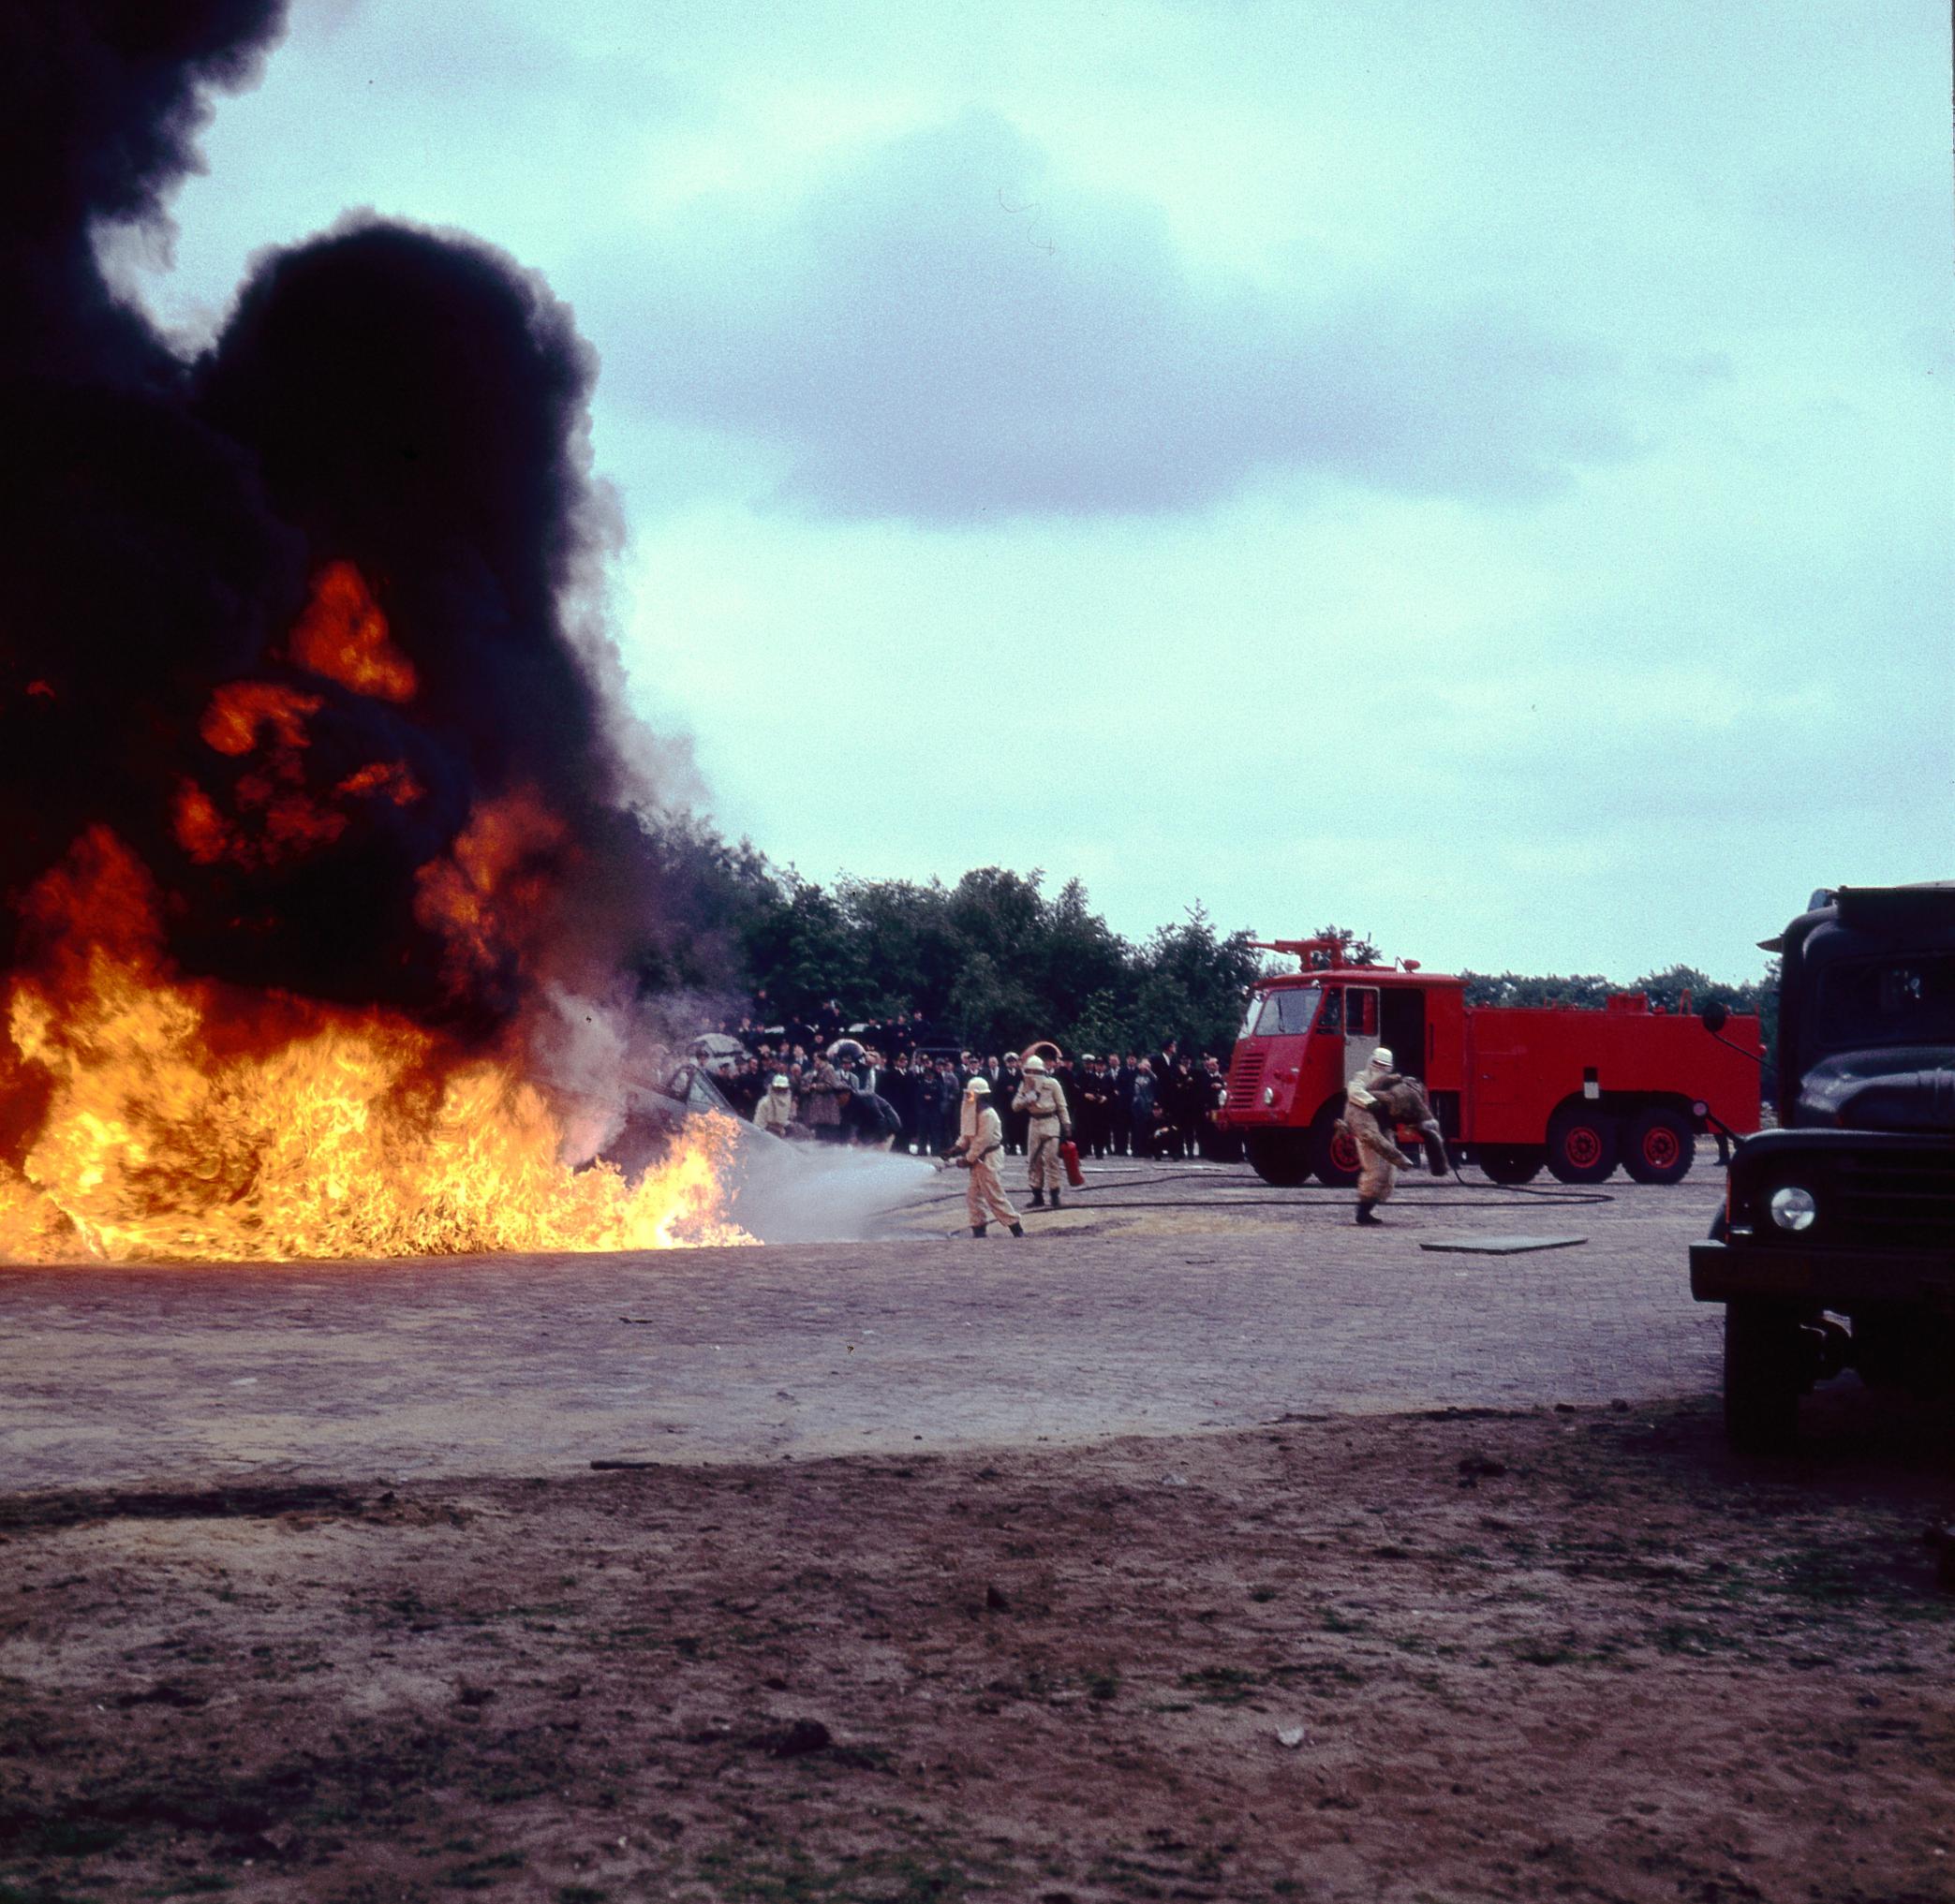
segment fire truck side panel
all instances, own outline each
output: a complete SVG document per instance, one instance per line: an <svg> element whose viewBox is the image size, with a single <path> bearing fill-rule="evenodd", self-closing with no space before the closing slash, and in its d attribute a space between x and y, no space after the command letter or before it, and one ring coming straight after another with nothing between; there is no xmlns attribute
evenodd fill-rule
<svg viewBox="0 0 1955 1904"><path fill-rule="evenodd" d="M1550 1008L1479 1008L1466 1016L1472 1079L1463 1132L1472 1143L1539 1144L1556 1108L1570 1099L1589 1099L1608 1106L1661 1100L1687 1107L1700 1100L1731 1129L1745 1134L1759 1128L1758 1068L1755 1060L1717 1043L1694 1017L1652 1012L1625 999L1602 1011ZM1729 1021L1725 1034L1746 1050L1759 1050L1757 1021L1750 1017Z"/></svg>

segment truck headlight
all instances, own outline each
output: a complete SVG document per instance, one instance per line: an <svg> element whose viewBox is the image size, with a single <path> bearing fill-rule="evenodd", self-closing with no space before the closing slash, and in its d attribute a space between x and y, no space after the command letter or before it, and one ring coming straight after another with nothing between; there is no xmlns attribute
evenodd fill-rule
<svg viewBox="0 0 1955 1904"><path fill-rule="evenodd" d="M1266 1086L1262 1094L1263 1102L1266 1107L1273 1106L1276 1093L1273 1086Z"/></svg>
<svg viewBox="0 0 1955 1904"><path fill-rule="evenodd" d="M1812 1193L1801 1186L1785 1184L1773 1191L1769 1201L1769 1212L1775 1226L1785 1232L1798 1232L1810 1229L1816 1218L1816 1203Z"/></svg>

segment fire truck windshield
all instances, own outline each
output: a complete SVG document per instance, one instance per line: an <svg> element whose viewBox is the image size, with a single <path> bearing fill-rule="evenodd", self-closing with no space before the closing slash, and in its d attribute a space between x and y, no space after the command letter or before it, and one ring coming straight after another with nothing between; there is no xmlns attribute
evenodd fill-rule
<svg viewBox="0 0 1955 1904"><path fill-rule="evenodd" d="M1836 1050L1906 1044L1955 1043L1955 954L1937 952L1915 956L1844 960L1823 969L1818 989L1816 1034L1822 1048Z"/></svg>
<svg viewBox="0 0 1955 1904"><path fill-rule="evenodd" d="M1294 1036L1310 1032L1324 996L1320 987L1312 985L1300 987L1283 987L1251 995L1241 1035L1245 1037Z"/></svg>

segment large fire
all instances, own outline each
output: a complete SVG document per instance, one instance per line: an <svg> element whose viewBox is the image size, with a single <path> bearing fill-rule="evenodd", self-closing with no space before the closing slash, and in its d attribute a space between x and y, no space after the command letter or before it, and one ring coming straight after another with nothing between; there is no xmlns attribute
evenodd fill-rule
<svg viewBox="0 0 1955 1904"><path fill-rule="evenodd" d="M566 1157L566 1113L526 1071L520 1021L486 1054L386 1009L333 1006L275 990L246 992L174 971L162 946L167 894L116 834L96 825L25 896L22 959L9 984L0 1060L0 1260L137 1259L160 1261L361 1258L520 1250L642 1249L752 1240L725 1218L723 1177L733 1129L725 1119L690 1118L635 1182L608 1163ZM211 754L242 763L223 805L195 778L178 784L170 815L175 840L193 863L259 870L331 849L366 801L405 805L423 796L404 764L373 760L321 790L308 782L304 760L320 697L283 682L244 680L218 686L198 730ZM526 937L548 913L546 863L564 842L561 826L533 790L483 799L452 844L417 874L415 916L446 945L445 980L458 997L477 977L524 960ZM417 679L356 572L343 563L325 569L290 646L293 665L380 700L410 699Z"/></svg>
<svg viewBox="0 0 1955 1904"><path fill-rule="evenodd" d="M195 170L211 93L246 83L281 33L287 0L198 5L36 0L24 33L34 84L13 91L0 229L0 1260L230 1260L629 1248L747 1240L729 1219L746 1180L733 1121L686 1114L659 1033L660 996L732 983L735 952L664 795L659 743L608 697L599 585L614 512L589 467L594 355L543 279L488 244L352 213L318 236L257 256L215 334L186 354L102 274L102 231L157 230L171 192Z"/></svg>
<svg viewBox="0 0 1955 1904"><path fill-rule="evenodd" d="M382 1010L348 1011L274 995L241 1000L219 987L170 977L156 948L152 893L142 869L112 835L95 834L35 893L39 908L61 907L87 931L11 990L0 1070L0 1110L29 1135L19 1168L0 1167L0 1260L259 1260L533 1250L638 1249L750 1240L723 1218L721 1175L732 1129L716 1119L693 1119L667 1156L632 1184L603 1161L577 1170L561 1161L562 1119L514 1060L463 1055L431 1033Z"/></svg>

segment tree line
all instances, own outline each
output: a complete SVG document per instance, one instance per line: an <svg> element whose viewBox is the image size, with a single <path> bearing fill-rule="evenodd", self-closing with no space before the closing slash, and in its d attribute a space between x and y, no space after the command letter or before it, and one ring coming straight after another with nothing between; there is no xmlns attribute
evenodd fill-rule
<svg viewBox="0 0 1955 1904"><path fill-rule="evenodd" d="M948 1041L988 1054L1018 1049L1034 1037L1051 1038L1070 1052L1150 1051L1173 1036L1188 1050L1227 1056L1239 1026L1246 987L1266 972L1295 970L1295 960L1257 951L1252 928L1222 931L1198 904L1136 943L1111 930L1075 878L1048 892L1044 874L986 867L966 872L952 885L843 877L827 887L773 864L748 842L730 846L699 821L673 822L659 835L670 890L682 903L687 930L668 930L642 965L646 988L717 990L763 1000L770 1014L811 1017L832 997L858 1020L891 1019L920 1008ZM1733 986L1680 963L1620 985L1600 975L1463 973L1474 1004L1601 1006L1612 990L1642 991L1666 1010L1719 999L1734 1012L1759 1012L1770 1050L1777 1009L1776 965L1765 980ZM1382 964L1378 948L1359 934L1332 924L1310 936L1338 937L1351 964Z"/></svg>

